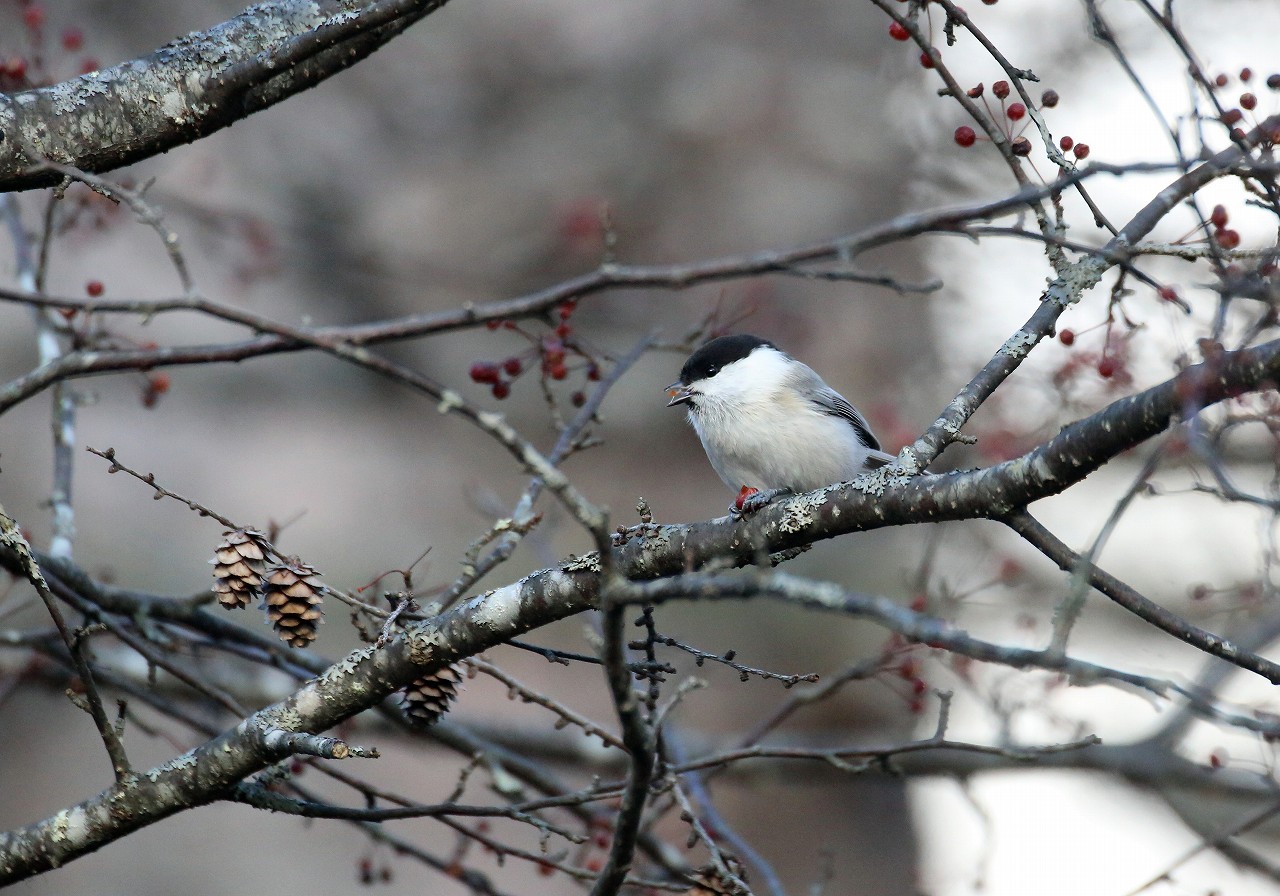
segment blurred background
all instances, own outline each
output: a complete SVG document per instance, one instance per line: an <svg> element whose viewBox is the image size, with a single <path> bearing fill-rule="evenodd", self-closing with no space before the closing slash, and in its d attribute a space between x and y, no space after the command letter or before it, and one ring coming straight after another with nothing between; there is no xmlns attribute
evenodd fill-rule
<svg viewBox="0 0 1280 896"><path fill-rule="evenodd" d="M904 212L1003 196L1014 187L990 148L959 149L950 136L963 119L910 48L888 39L885 15L857 0L619 0L615 2L456 0L350 71L224 132L126 171L169 216L205 296L289 323L349 324L517 296L594 268L603 256L599 209L607 208L620 262L664 264L784 248L853 232ZM278 545L317 566L333 587L353 589L431 549L416 585L449 583L467 546L518 498L526 480L492 440L413 393L326 357L291 353L230 365L172 369L169 391L150 403L143 374L81 380L77 439L248 526L283 525ZM859 778L794 764L734 777L715 790L726 819L773 861L790 892L893 894L1128 892L1198 841L1167 802L1105 776L1019 771L970 780ZM777 276L685 290L619 290L581 301L573 325L605 357L619 357L649 331L677 342L712 311L789 349L867 413L889 451L917 435L1033 309L1049 271L1036 242L942 237L889 247L858 260L866 270L942 287L929 295ZM186 813L13 890L20 893L228 893L300 886L318 894L353 890L369 844L338 821L306 823L225 805ZM991 523L868 533L819 546L790 569L908 602L919 595L981 636L1039 645L1063 585L1051 569ZM663 407L683 353L650 352L610 395L601 411L603 443L567 463L580 489L629 525L642 495L662 523L720 516L732 496L713 474L681 412ZM1049 123L1109 162L1170 159L1168 141L1104 49L1090 41L1082 4L1026 0L968 10L999 47L1063 96ZM77 451L75 559L94 575L140 589L181 596L205 589L220 527ZM1195 584L1225 588L1256 577L1270 535L1258 516L1190 494L1134 507L1108 543L1102 563L1156 599L1186 611ZM0 706L0 829L42 818L107 786L109 770L88 720L54 689L13 691ZM834 674L883 648L883 631L751 603L662 607L660 625L705 649L780 672ZM1000 670L957 703L953 736L978 740L1004 728L1032 742L1094 734L1123 741L1153 730L1160 706L1110 689L1074 690ZM55 79L127 59L238 13L237 2L68 2L47 8L47 63ZM181 289L153 233L83 196L78 221L54 242L48 291L73 296L100 280L108 298L177 296ZM1086 376L1055 382L1072 350L1047 345L973 423L979 446L947 454L942 465L972 466L1009 456L1117 394L1117 385ZM501 411L543 448L556 433L534 376L519 378L501 403L467 379L470 365L523 353L520 333L480 329L386 348L387 353ZM795 721L788 736L821 744L888 743L931 731L936 717L890 676L861 684ZM42 546L49 533L49 397L42 394L0 418L0 500ZM1197 0L1178 9L1212 71L1274 65L1280 10L1272 1ZM1195 674L1200 658L1091 599L1078 635L1081 655L1144 672ZM1137 387L1160 380L1213 313L1212 292L1168 267L1194 312L1186 319L1146 294L1125 309L1148 328L1130 368ZM700 668L714 684L676 716L695 742L741 733L787 697L778 685ZM1187 109L1184 69L1131 3L1106 8L1167 115ZM1137 470L1119 465L1038 511L1073 546L1086 547ZM614 718L599 675L504 648L488 658L602 722ZM454 787L458 758L383 731L388 759L361 771L441 800ZM243 331L189 314L107 322L121 340L195 345L244 338ZM485 585L498 585L590 544L549 502L545 524ZM498 718L550 736L552 718L508 702L504 688L478 678L450 716L488 731ZM1152 892L1280 892L1210 854ZM37 364L30 311L0 304L0 375L9 381ZM1090 184L1119 224L1171 178L1165 174ZM447 892L443 879L374 850L395 875L383 892ZM968 42L943 52L965 85L1002 77ZM576 893L575 885L513 866L495 875L516 892ZM332 606L316 650L334 657L359 644L340 606ZM529 640L569 649L589 649L593 621L574 618ZM29 52L17 3L0 4L0 56ZM134 735L137 763L159 763L190 745ZM446 854L453 837L425 820L401 829ZM1065 319L1083 332L1105 320L1105 295ZM1076 241L1099 242L1091 217L1070 205ZM39 225L46 197L20 196L27 227ZM1247 740L1248 762L1269 763L1269 751ZM954 687L954 670L936 669L929 683ZM563 403L584 384L576 374L557 393ZM1194 759L1222 746L1216 729ZM34 609L5 624L40 624Z"/></svg>

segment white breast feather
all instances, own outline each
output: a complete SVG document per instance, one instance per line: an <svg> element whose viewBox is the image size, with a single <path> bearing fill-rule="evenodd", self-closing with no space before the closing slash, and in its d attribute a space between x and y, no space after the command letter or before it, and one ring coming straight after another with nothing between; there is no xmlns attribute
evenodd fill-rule
<svg viewBox="0 0 1280 896"><path fill-rule="evenodd" d="M734 490L746 485L762 489L787 488L799 493L852 478L863 471L870 450L860 442L852 426L840 417L817 413L792 390L779 388L784 378L786 359L775 353L756 351L703 382L689 417L717 474ZM821 445L835 446L835 451L822 451ZM734 377L724 376L733 367Z"/></svg>

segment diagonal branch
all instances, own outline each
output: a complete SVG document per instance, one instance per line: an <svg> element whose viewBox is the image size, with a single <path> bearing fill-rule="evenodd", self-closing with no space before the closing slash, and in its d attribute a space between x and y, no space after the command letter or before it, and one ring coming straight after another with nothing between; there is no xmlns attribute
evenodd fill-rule
<svg viewBox="0 0 1280 896"><path fill-rule="evenodd" d="M1083 570L1090 585L1118 605L1163 631L1203 651L1275 682L1280 675L1280 666L1242 648L1224 637L1197 627L1181 616L1161 606L1075 552L1032 516L1024 511L1010 515L1003 522L1067 573Z"/></svg>

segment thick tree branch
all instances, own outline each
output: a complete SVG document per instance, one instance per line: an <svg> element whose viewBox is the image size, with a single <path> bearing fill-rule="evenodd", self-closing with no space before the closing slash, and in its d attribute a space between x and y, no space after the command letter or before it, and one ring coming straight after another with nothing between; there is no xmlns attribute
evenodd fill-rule
<svg viewBox="0 0 1280 896"><path fill-rule="evenodd" d="M365 58L421 18L443 5L443 0L276 0L258 4L214 28L182 37L146 56L51 86L0 97L0 190L11 191L50 186L65 176L44 166L45 160L99 173L136 162L215 132L306 89Z"/></svg>

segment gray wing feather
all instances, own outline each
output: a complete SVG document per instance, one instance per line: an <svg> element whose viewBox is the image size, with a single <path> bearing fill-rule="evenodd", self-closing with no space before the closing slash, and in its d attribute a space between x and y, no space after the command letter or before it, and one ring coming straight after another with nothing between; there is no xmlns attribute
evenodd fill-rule
<svg viewBox="0 0 1280 896"><path fill-rule="evenodd" d="M896 458L880 450L881 446L864 417L843 396L827 385L812 369L802 365L803 370L797 378L796 386L802 394L808 394L812 402L821 412L844 419L853 427L864 444L873 451L868 461L875 466L882 466L893 462Z"/></svg>

